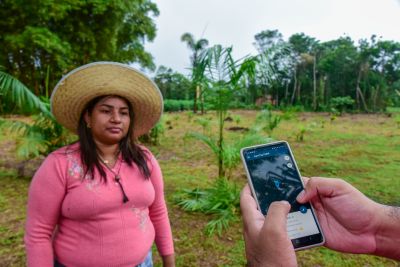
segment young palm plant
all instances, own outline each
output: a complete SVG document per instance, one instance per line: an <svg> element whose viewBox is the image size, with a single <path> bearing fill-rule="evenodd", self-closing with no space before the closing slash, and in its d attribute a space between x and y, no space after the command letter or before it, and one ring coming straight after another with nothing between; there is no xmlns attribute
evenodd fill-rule
<svg viewBox="0 0 400 267"><path fill-rule="evenodd" d="M241 90L241 79L246 72L247 75L254 73L256 63L254 59L249 57L241 60L234 60L232 54L232 47L224 48L219 45L217 45L207 50L206 70L205 74L207 78L208 86L207 96L211 106L216 112L218 120L218 135L216 145L218 156L218 176L221 177L225 176L224 151L224 126L229 106L237 92Z"/></svg>
<svg viewBox="0 0 400 267"><path fill-rule="evenodd" d="M226 142L224 137L224 125L230 105L236 94L246 86L241 86L243 81L243 77L249 77L254 76L256 67L256 60L253 58L247 58L240 60L234 60L232 56L232 48L222 48L219 44L207 50L203 62L205 65L205 74L207 85L202 88L207 88L207 99L213 110L216 111L218 122L218 129L216 137L199 133L189 133L188 135L204 142L213 152L216 157L218 168L218 179L216 179L212 187L205 189L196 188L191 190L185 190L178 195L176 202L186 210L194 212L202 212L208 214L213 214L212 218L206 226L206 233L211 234L216 233L221 234L223 230L227 228L231 222L237 220L239 207L239 190L233 181L228 180L234 169L240 161L240 148L261 143L266 142L266 138L261 136L256 133L248 134L231 142Z"/></svg>
<svg viewBox="0 0 400 267"><path fill-rule="evenodd" d="M221 234L223 230L228 228L231 222L236 221L239 213L239 196L240 192L235 183L224 177L218 177L210 188L202 189L198 188L192 189L185 189L176 196L176 201L184 210L192 212L202 212L213 216L211 220L206 224L205 230L207 234L211 234L216 233ZM262 136L256 133L246 135L240 139L228 143L224 142L223 157L224 167L227 171L227 177L231 177L233 170L237 167L240 162L240 148L271 141L271 139ZM219 149L212 137L203 135L199 133L190 133L189 136L199 139L209 146L217 158L219 155Z"/></svg>
<svg viewBox="0 0 400 267"><path fill-rule="evenodd" d="M274 115L272 112L272 107L273 106L269 105L257 115L256 121L257 125L256 127L261 127L263 131L264 131L269 135L271 135L274 129L278 127L278 126L281 121L281 116L279 115Z"/></svg>

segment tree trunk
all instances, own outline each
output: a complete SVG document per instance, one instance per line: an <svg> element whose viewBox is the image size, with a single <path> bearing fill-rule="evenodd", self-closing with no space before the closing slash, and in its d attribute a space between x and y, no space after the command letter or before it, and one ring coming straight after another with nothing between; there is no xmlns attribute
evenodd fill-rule
<svg viewBox="0 0 400 267"><path fill-rule="evenodd" d="M222 111L217 112L219 113L219 134L218 147L219 151L218 156L218 176L220 177L224 177L225 173L224 167L223 164L223 152L224 154L223 148L223 144L224 140L223 131L225 118L224 117L224 112Z"/></svg>
<svg viewBox="0 0 400 267"><path fill-rule="evenodd" d="M316 55L314 55L313 66L313 110L316 111L317 107L317 92L316 75Z"/></svg>
<svg viewBox="0 0 400 267"><path fill-rule="evenodd" d="M376 112L377 110L376 105L377 107L377 101L379 93L379 89L380 87L378 86L375 91L373 97L373 111Z"/></svg>
<svg viewBox="0 0 400 267"><path fill-rule="evenodd" d="M204 94L203 89L202 91L200 85L199 87L199 91L201 91L200 95L199 99L200 97L201 112L202 116L203 115L205 114L204 103Z"/></svg>
<svg viewBox="0 0 400 267"><path fill-rule="evenodd" d="M329 76L325 76L324 79L324 99L325 97L324 102L327 106L328 105L330 100L329 83Z"/></svg>
<svg viewBox="0 0 400 267"><path fill-rule="evenodd" d="M198 98L198 85L195 85L194 99L193 108L193 112L196 113L197 113L198 108L197 104Z"/></svg>
<svg viewBox="0 0 400 267"><path fill-rule="evenodd" d="M298 82L296 97L297 103L301 103L301 81Z"/></svg>
<svg viewBox="0 0 400 267"><path fill-rule="evenodd" d="M292 106L294 103L295 95L297 87L297 71L295 67L294 78L294 83L293 90L291 98L291 102L290 102Z"/></svg>
<svg viewBox="0 0 400 267"><path fill-rule="evenodd" d="M357 97L359 96L362 102L364 110L368 112L368 110L363 93L362 92L359 85L360 85L361 75L362 71L362 67L360 65L360 67L357 79L356 89L356 93Z"/></svg>
<svg viewBox="0 0 400 267"><path fill-rule="evenodd" d="M288 101L289 87L289 82L286 83L285 95L284 99L285 105L288 105L289 102Z"/></svg>

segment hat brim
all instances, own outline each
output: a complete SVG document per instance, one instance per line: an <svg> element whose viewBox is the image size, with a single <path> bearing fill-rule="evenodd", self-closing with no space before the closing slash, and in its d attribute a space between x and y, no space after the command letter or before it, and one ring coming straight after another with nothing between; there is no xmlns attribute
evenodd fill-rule
<svg viewBox="0 0 400 267"><path fill-rule="evenodd" d="M51 97L51 110L58 122L65 127L75 133L77 132L79 119L85 107L89 101L96 97L104 95L117 95L122 97L129 101L133 108L134 117L133 124L133 137L136 138L149 132L155 125L161 117L163 110L163 99L160 91L155 83L143 73L127 65L114 62L95 62L80 67L70 72L61 79L53 90Z"/></svg>

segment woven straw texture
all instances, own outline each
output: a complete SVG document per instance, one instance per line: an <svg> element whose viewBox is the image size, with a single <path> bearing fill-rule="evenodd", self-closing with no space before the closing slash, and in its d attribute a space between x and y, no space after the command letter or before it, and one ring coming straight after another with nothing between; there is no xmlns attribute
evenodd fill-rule
<svg viewBox="0 0 400 267"><path fill-rule="evenodd" d="M98 96L105 95L116 95L124 97L132 104L134 113L133 128L133 136L136 138L150 131L160 118L163 110L163 103L162 96L157 86L146 76L135 69L123 64L112 62L95 62L73 70L61 79L53 91L51 98L51 108L52 112L59 123L68 129L76 133L78 126L78 122L85 105L92 99Z"/></svg>

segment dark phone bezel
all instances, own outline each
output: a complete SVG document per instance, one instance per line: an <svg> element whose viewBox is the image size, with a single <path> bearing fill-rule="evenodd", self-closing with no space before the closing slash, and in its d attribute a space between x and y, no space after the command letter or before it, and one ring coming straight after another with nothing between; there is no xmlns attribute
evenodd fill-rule
<svg viewBox="0 0 400 267"><path fill-rule="evenodd" d="M260 206L254 190L252 179L250 173L248 169L245 153L250 150L254 150L262 148L271 148L275 146L286 145L287 149L290 154L295 169L299 177L301 177L301 175L293 154L288 142L284 141L279 141L270 143L247 147L241 149L240 153L244 167L246 171L247 177L253 196L256 201L259 210L260 210ZM311 210L314 220L317 225L320 234L316 234L293 239L291 239L293 246L295 250L300 250L309 248L324 245L325 239L323 233L317 218L314 211L312 204L308 202L310 204ZM301 178L300 180L301 184L304 189L304 184Z"/></svg>

